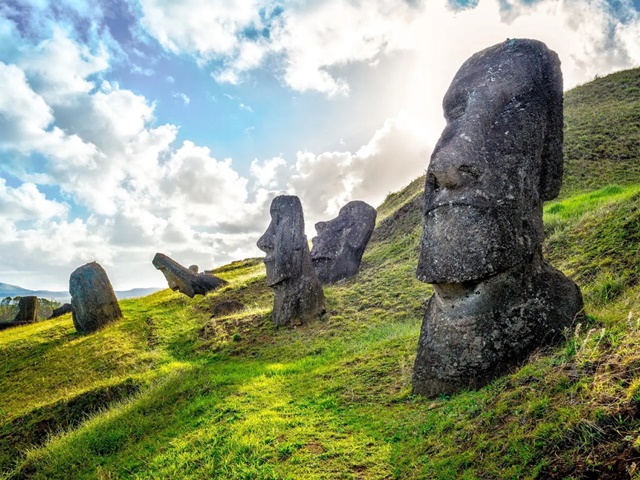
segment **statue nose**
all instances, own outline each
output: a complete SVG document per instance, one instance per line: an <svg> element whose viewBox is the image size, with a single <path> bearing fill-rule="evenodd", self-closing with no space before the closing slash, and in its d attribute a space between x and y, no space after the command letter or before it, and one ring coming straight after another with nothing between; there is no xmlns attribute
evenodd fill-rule
<svg viewBox="0 0 640 480"><path fill-rule="evenodd" d="M481 169L476 165L461 160L457 154L450 155L445 152L443 152L433 156L427 172L429 183L433 185L436 189L441 188L454 189L466 187L476 183L482 173Z"/></svg>
<svg viewBox="0 0 640 480"><path fill-rule="evenodd" d="M320 233L325 230L328 225L328 222L324 221L322 221L315 224L315 228L318 233Z"/></svg>
<svg viewBox="0 0 640 480"><path fill-rule="evenodd" d="M267 253L274 249L273 239L273 235L271 233L269 228L266 233L260 237L257 242L257 247L261 250Z"/></svg>

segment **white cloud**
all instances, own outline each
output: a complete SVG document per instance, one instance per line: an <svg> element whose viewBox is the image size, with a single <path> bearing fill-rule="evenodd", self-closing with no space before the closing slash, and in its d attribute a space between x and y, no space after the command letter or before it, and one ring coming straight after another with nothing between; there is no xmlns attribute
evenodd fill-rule
<svg viewBox="0 0 640 480"><path fill-rule="evenodd" d="M2 207L0 210L0 217L4 222L27 221L32 221L38 223L55 218L66 218L69 209L68 205L52 200L47 199L43 193L39 191L37 186L32 183L24 183L17 188L13 188L6 185L6 180L0 177L0 204Z"/></svg>
<svg viewBox="0 0 640 480"><path fill-rule="evenodd" d="M185 93L181 92L174 92L173 95L173 97L178 99L182 101L185 106L190 104L190 99Z"/></svg>
<svg viewBox="0 0 640 480"><path fill-rule="evenodd" d="M324 215L334 215L348 201L358 199L377 206L387 194L401 188L424 171L428 162L430 146L426 144L423 133L417 130L411 119L404 114L396 118L388 120L374 135L372 139L355 153L345 152L326 152L318 155L308 152L298 152L294 173L289 181L291 191L299 195L310 217L315 218Z"/></svg>
<svg viewBox="0 0 640 480"><path fill-rule="evenodd" d="M100 45L96 54L92 53L87 46L78 44L69 37L68 33L61 28L56 26L51 37L43 41L34 48L27 51L18 64L29 78L34 89L51 105L63 103L68 100L68 97L80 93L87 93L95 87L94 82L87 79L90 75L106 70L109 64L109 56L104 46Z"/></svg>
<svg viewBox="0 0 640 480"><path fill-rule="evenodd" d="M536 2L489 0L480 0L474 8L454 9L447 0L433 0L417 3L398 0L376 0L368 2L345 2L341 0L308 3L300 2L286 4L275 18L259 17L257 11L273 12L276 2L254 0L229 4L199 0L175 3L146 0L142 2L146 29L169 51L193 54L202 64L212 61L217 65L212 75L218 82L239 83L247 72L266 66L274 69L288 86L297 91L315 90L331 96L350 94L349 78L339 73L341 68L357 62L378 66L380 58L400 50L417 52L423 67L406 66L419 72L422 89L431 81L447 83L459 65L474 52L510 37L537 37L558 52L563 62L567 86L572 86L608 72L640 62L640 53L637 40L640 19L630 3L621 3L616 11L604 0L541 0ZM255 33L268 28L269 35L245 35L251 27ZM265 62L270 57L279 58L274 62Z"/></svg>
<svg viewBox="0 0 640 480"><path fill-rule="evenodd" d="M142 22L145 27L166 49L175 53L186 52L194 55L201 60L207 60L219 55L231 55L239 48L238 38L248 26L262 24L258 13L264 2L252 0L237 2L230 2L223 0L187 0L178 2L157 0L141 0L141 5L144 16Z"/></svg>
<svg viewBox="0 0 640 480"><path fill-rule="evenodd" d="M14 148L23 152L28 151L33 143L41 141L42 137L46 135L45 130L53 121L52 111L43 98L35 93L29 85L23 71L14 65L6 65L0 61L0 83L3 87L3 92L0 96L0 143L5 147Z"/></svg>
<svg viewBox="0 0 640 480"><path fill-rule="evenodd" d="M286 168L286 161L281 157L273 157L275 158L265 160L262 164L256 159L251 162L250 173L255 180L256 186L274 189L285 183L288 172Z"/></svg>

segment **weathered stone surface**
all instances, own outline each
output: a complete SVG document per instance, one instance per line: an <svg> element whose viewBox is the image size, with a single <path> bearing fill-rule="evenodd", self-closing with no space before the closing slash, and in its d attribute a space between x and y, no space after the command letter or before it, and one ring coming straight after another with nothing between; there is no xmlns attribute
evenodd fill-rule
<svg viewBox="0 0 640 480"><path fill-rule="evenodd" d="M28 323L32 323L37 321L38 305L38 300L37 296L24 296L20 298L18 305L18 312L14 320L15 322Z"/></svg>
<svg viewBox="0 0 640 480"><path fill-rule="evenodd" d="M122 317L118 302L105 270L96 262L92 262L78 268L71 274L69 282L69 290L71 297L72 318L76 330L82 334L90 333Z"/></svg>
<svg viewBox="0 0 640 480"><path fill-rule="evenodd" d="M561 340L563 329L571 324L582 309L582 298L577 285L543 260L541 249L543 237L542 202L558 195L562 178L562 77L558 57L542 43L534 40L508 40L473 55L458 71L443 101L447 124L433 152L427 173L421 253L417 273L419 280L434 284L434 294L429 302L420 337L413 378L413 392L431 396L479 387L516 366L535 349Z"/></svg>
<svg viewBox="0 0 640 480"><path fill-rule="evenodd" d="M205 295L209 292L226 285L228 282L215 276L206 274L197 274L181 265L169 257L161 253L157 253L152 262L156 269L160 270L164 275L170 288L174 291L178 291L192 298L196 295Z"/></svg>
<svg viewBox="0 0 640 480"><path fill-rule="evenodd" d="M196 274L199 272L199 268L198 265L190 265L189 268L189 270Z"/></svg>
<svg viewBox="0 0 640 480"><path fill-rule="evenodd" d="M319 279L323 283L331 283L354 276L358 273L361 260L374 228L377 212L373 207L362 201L351 201L341 208L337 217L329 221L316 223L317 236L312 240L313 246L311 253L312 261Z"/></svg>
<svg viewBox="0 0 640 480"><path fill-rule="evenodd" d="M304 323L323 314L325 310L323 290L313 267L306 237L304 233L304 222L302 206L298 197L282 195L273 199L270 210L271 221L266 231L256 244L266 254L264 261L266 267L267 285L274 289L274 305L272 317L276 326L286 325L291 326Z"/></svg>
<svg viewBox="0 0 640 480"><path fill-rule="evenodd" d="M72 310L71 304L67 303L66 303L61 306L60 307L53 310L52 313L49 318L50 319L56 318L67 313L71 312Z"/></svg>

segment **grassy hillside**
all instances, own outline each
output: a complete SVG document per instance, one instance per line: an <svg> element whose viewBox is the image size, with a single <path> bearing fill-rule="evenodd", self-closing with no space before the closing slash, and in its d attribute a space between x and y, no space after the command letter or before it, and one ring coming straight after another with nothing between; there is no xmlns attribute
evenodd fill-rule
<svg viewBox="0 0 640 480"><path fill-rule="evenodd" d="M600 188L610 184L627 185L637 183L640 176L640 99L640 68L617 72L566 92L564 102L565 126L565 170L563 196L584 190Z"/></svg>
<svg viewBox="0 0 640 480"><path fill-rule="evenodd" d="M629 170L622 181L614 169L611 177L621 185L592 190L568 173L567 195L545 207L546 257L578 282L585 293L587 321L567 333L563 346L534 353L523 367L478 391L430 400L410 395L410 381L420 325L431 287L415 280L419 238L421 178L389 197L379 208L378 223L358 276L325 289L329 313L321 320L295 329L274 329L270 319L272 293L264 284L264 268L259 258L235 262L216 271L230 285L206 297L191 299L167 290L143 298L121 301L125 319L89 336L76 335L69 315L0 333L0 478L68 479L161 478L331 479L430 478L446 479L565 478L640 478L640 193L640 179ZM211 318L215 305L228 299L240 300L246 308L234 314ZM606 171L597 182L606 185Z"/></svg>

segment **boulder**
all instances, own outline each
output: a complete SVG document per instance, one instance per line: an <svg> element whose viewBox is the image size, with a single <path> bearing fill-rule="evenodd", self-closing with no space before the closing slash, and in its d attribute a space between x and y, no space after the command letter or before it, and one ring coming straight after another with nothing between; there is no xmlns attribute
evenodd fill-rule
<svg viewBox="0 0 640 480"><path fill-rule="evenodd" d="M70 276L69 289L71 296L72 317L74 325L78 333L85 334L94 332L104 326L121 318L122 314L116 297L105 270L96 262L91 262L75 270Z"/></svg>

